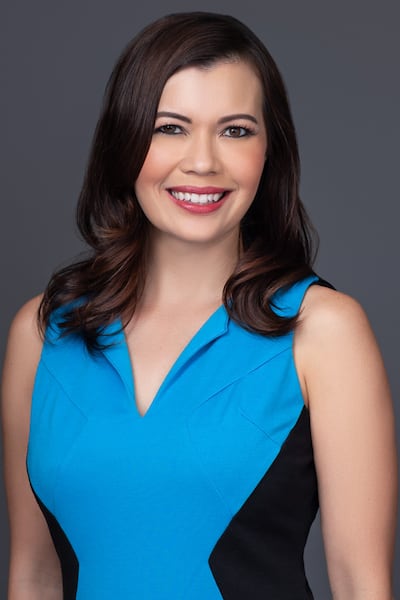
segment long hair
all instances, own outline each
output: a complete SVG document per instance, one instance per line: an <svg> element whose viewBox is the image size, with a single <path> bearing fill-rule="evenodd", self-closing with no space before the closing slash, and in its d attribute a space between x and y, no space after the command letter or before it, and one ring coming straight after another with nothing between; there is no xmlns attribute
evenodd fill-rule
<svg viewBox="0 0 400 600"><path fill-rule="evenodd" d="M227 281L223 293L223 301L231 317L248 329L267 335L285 334L295 326L296 318L279 317L273 309L273 296L276 291L295 282L312 272L312 229L299 196L299 160L296 136L284 83L275 63L265 46L249 28L231 16L202 12L169 14L147 26L128 45L117 62L107 85L102 111L97 126L77 209L77 224L82 236L90 248L90 256L60 270L53 275L46 289L39 311L39 323L44 331L54 310L66 305L61 324L64 333L80 333L91 351L99 348L99 333L117 317L123 316L126 323L132 317L144 289L149 224L135 196L134 183L140 172L151 143L158 104L166 82L176 72L190 66L208 67L221 60L244 60L253 67L261 82L264 100L263 109L268 142L268 156L253 203L241 222L242 253L234 271Z"/></svg>

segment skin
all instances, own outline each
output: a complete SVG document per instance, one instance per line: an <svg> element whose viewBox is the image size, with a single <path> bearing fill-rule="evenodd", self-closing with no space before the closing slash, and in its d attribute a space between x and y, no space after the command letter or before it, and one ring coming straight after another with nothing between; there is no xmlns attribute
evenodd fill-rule
<svg viewBox="0 0 400 600"><path fill-rule="evenodd" d="M395 529L397 476L394 419L389 387L382 360L375 338L363 309L356 301L343 294L315 286L307 292L303 305L302 319L295 335L295 359L306 403L310 412L313 443L319 488L322 528L329 576L333 598L341 600L388 600L392 598L391 577Z"/></svg>
<svg viewBox="0 0 400 600"><path fill-rule="evenodd" d="M2 415L4 458L4 472L9 514L11 539L8 600L62 600L61 573L58 559L51 540L47 526L30 488L25 463L29 425L30 401L35 373L40 354L42 344L36 325L36 314L40 299L35 297L21 308L11 326L4 365L2 384Z"/></svg>
<svg viewBox="0 0 400 600"><path fill-rule="evenodd" d="M251 68L245 63L221 63L210 69L188 68L172 76L166 84L159 102L158 114L172 113L182 118L157 116L151 147L135 185L138 200L152 226L148 278L140 307L126 329L127 342L131 353L135 382L136 403L141 414L145 413L171 366L193 335L207 318L222 302L222 289L237 260L240 221L253 200L264 165L267 148L267 140L262 111L262 93L259 81ZM198 187L213 186L229 191L229 196L221 208L210 214L194 214L178 205L171 199L168 189L187 185ZM249 115L253 120L246 118L221 120L240 113Z"/></svg>
<svg viewBox="0 0 400 600"><path fill-rule="evenodd" d="M135 185L136 194L140 204L153 227L153 240L171 238L179 243L195 243L204 245L228 243L228 239L237 241L239 222L253 201L266 158L267 142L262 109L262 93L259 81L249 65L238 63L222 63L209 69L189 68L175 74L167 82L161 95L152 143L141 171ZM185 185L202 187L210 185L229 191L229 197L222 208L211 214L203 215L193 214L170 201L168 189ZM246 114L249 118L229 118L238 114ZM180 115L180 118L161 115L166 113Z"/></svg>
<svg viewBox="0 0 400 600"><path fill-rule="evenodd" d="M125 329L134 372L137 409L144 415L173 362L204 321L221 303L223 285L234 267L239 251L239 223L254 197L265 158L268 142L262 118L262 97L260 83L247 63L219 63L208 69L189 68L176 74L166 83L158 111L177 113L185 118L158 117L149 153L135 186L140 204L152 225L148 276L141 305ZM364 311L352 298L330 289L314 286L305 294L300 323L295 333L294 357L305 402L310 412L320 497L322 525L332 593L335 600L388 600L392 598L390 574L392 560L396 497L396 468L393 413L388 385L379 350ZM39 299L33 299L19 311L11 327L3 377L3 415L6 481L11 523L11 556L9 600L58 600L62 598L59 567L46 525L34 499L27 480L25 465L31 391L42 344L34 322ZM168 192L173 186L218 186L231 191L227 199L216 212L196 215L175 203ZM250 114L257 121L248 120L221 123L221 119L236 113ZM253 127L253 135L243 136L240 127Z"/></svg>

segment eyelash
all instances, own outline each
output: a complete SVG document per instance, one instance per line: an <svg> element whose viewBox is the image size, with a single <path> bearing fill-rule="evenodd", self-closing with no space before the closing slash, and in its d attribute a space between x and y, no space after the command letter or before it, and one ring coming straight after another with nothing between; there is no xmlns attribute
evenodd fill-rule
<svg viewBox="0 0 400 600"><path fill-rule="evenodd" d="M155 129L154 133L160 133L164 135L168 135L172 136L177 135L184 133L184 129L179 125L171 124L167 123L160 126ZM237 139L251 136L256 134L256 131L252 128L248 126L238 125L233 124L226 127L223 131L225 132L234 129L241 130L245 133L243 135L235 136L229 135L224 137L234 138ZM165 131L166 128L171 128L176 131Z"/></svg>
<svg viewBox="0 0 400 600"><path fill-rule="evenodd" d="M160 126L155 129L154 133L161 133L165 135L177 135L177 133L178 132L165 131L166 128L178 129L180 130L178 133L182 133L183 130L181 126L173 124L168 124L168 123Z"/></svg>
<svg viewBox="0 0 400 600"><path fill-rule="evenodd" d="M254 129L248 126L238 125L232 124L227 127L224 131L226 131L232 129L236 129L245 131L244 135L241 135L237 136L239 138L243 137L247 137L255 134L256 133ZM226 136L229 137L236 137L236 136Z"/></svg>

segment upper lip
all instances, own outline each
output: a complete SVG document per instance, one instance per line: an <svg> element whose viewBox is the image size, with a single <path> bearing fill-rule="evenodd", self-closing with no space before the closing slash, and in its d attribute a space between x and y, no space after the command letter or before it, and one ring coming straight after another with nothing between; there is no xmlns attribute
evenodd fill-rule
<svg viewBox="0 0 400 600"><path fill-rule="evenodd" d="M223 193L229 191L225 188L218 187L212 186L199 187L195 186L175 186L167 188L172 191L185 193L196 194L216 194Z"/></svg>

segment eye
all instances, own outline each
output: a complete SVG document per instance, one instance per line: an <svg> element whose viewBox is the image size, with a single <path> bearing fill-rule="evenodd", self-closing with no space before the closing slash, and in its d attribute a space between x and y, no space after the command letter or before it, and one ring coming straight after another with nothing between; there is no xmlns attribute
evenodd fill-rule
<svg viewBox="0 0 400 600"><path fill-rule="evenodd" d="M172 124L167 124L159 126L155 129L155 133L161 133L167 135L176 135L182 133L182 129L180 126Z"/></svg>
<svg viewBox="0 0 400 600"><path fill-rule="evenodd" d="M248 127L232 125L225 129L223 133L224 136L227 137L237 138L244 137L254 134L254 132L249 128Z"/></svg>

